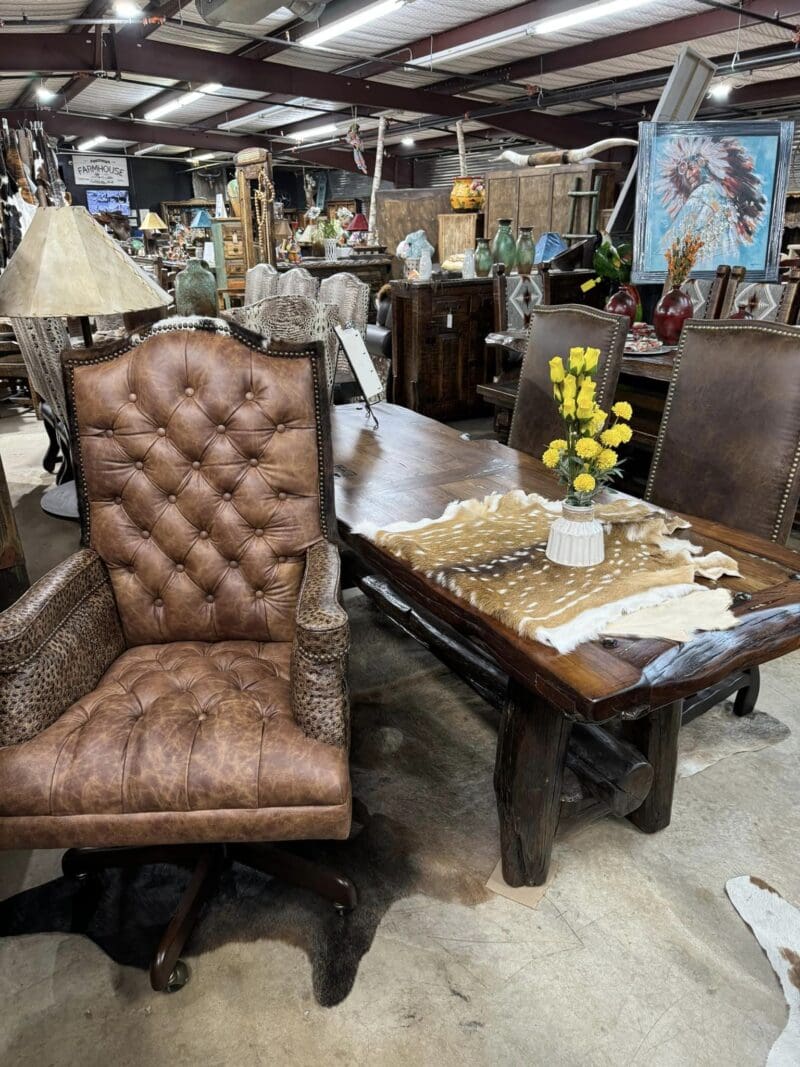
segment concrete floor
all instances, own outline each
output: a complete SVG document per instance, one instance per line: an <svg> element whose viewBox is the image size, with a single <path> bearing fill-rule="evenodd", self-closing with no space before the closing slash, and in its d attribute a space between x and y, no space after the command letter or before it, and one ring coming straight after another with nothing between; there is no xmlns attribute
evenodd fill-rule
<svg viewBox="0 0 800 1067"><path fill-rule="evenodd" d="M227 1065L231 1064L464 1065L726 1065L762 1065L786 1018L786 1005L769 962L724 895L725 880L740 874L758 875L795 903L800 902L798 759L800 755L800 654L766 667L759 707L792 727L789 739L764 750L732 756L678 783L672 826L648 838L624 822L605 820L557 843L548 891L534 911L497 896L473 906L420 896L403 899L386 914L349 997L335 1009L321 1009L313 999L307 958L300 949L280 942L228 944L204 957L204 973L174 997L152 994L141 972L115 966L89 941L76 936L40 935L0 940L0 1062L18 1065ZM77 545L77 529L38 514L36 499L49 480L37 466L45 441L39 427L28 417L0 420L0 451L15 500L31 575L35 577ZM0 897L56 876L58 854L0 854Z"/></svg>

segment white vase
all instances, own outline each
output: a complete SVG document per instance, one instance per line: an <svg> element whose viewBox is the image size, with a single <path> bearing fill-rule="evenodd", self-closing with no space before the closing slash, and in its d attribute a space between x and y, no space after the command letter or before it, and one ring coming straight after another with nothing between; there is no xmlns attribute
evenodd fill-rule
<svg viewBox="0 0 800 1067"><path fill-rule="evenodd" d="M419 266L420 280L425 281L430 279L432 272L432 262L430 253L424 249L419 259Z"/></svg>
<svg viewBox="0 0 800 1067"><path fill-rule="evenodd" d="M545 554L549 560L560 565L575 567L590 567L601 563L604 558L604 535L602 523L594 517L594 505L578 506L563 502L561 516L555 519L551 525Z"/></svg>
<svg viewBox="0 0 800 1067"><path fill-rule="evenodd" d="M337 248L338 246L336 238L326 238L324 241L325 261L335 261L337 258Z"/></svg>

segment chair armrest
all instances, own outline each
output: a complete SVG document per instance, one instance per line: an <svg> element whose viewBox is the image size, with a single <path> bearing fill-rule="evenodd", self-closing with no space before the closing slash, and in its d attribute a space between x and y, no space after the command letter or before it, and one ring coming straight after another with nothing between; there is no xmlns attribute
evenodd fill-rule
<svg viewBox="0 0 800 1067"><path fill-rule="evenodd" d="M100 557L91 549L82 549L58 565L33 585L17 602L0 614L0 747L31 739L57 719L69 706L94 688L100 677L126 647L108 573Z"/></svg>
<svg viewBox="0 0 800 1067"><path fill-rule="evenodd" d="M336 746L345 747L349 745L349 704L346 673L349 644L349 626L347 616L339 601L340 581L340 560L338 550L331 542L321 541L309 548L306 558L306 567L297 607L296 628L292 652L291 685L293 715L307 736Z"/></svg>

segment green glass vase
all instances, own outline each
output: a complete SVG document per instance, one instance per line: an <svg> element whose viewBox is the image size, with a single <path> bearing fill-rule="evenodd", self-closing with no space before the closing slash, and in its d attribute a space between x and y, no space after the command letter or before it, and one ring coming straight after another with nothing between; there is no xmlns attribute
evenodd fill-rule
<svg viewBox="0 0 800 1067"><path fill-rule="evenodd" d="M476 276L481 277L486 277L490 274L493 263L493 258L489 243L487 238L478 238L477 240L474 263Z"/></svg>
<svg viewBox="0 0 800 1067"><path fill-rule="evenodd" d="M494 263L504 263L507 272L511 272L516 262L517 252L517 247L515 239L511 231L511 219L498 219L498 228L492 243L492 255Z"/></svg>
<svg viewBox="0 0 800 1067"><path fill-rule="evenodd" d="M524 275L530 275L534 260L535 252L534 242L532 236L532 227L523 226L519 228L519 233L516 245L516 261L519 274Z"/></svg>
<svg viewBox="0 0 800 1067"><path fill-rule="evenodd" d="M212 317L217 316L217 293L215 276L202 260L194 259L189 261L185 269L178 273L175 280L175 293L176 311L179 316L196 315Z"/></svg>

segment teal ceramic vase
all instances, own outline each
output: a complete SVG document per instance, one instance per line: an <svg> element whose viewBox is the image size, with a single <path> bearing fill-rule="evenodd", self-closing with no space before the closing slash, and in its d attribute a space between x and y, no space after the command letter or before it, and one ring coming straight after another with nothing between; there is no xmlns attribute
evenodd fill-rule
<svg viewBox="0 0 800 1067"><path fill-rule="evenodd" d="M487 238L478 238L477 241L474 259L475 274L479 277L486 277L490 274L493 263L493 258L489 243Z"/></svg>
<svg viewBox="0 0 800 1067"><path fill-rule="evenodd" d="M523 226L519 228L519 233L516 246L516 261L519 274L524 275L530 275L534 260L535 248L532 236L532 227Z"/></svg>
<svg viewBox="0 0 800 1067"><path fill-rule="evenodd" d="M185 269L175 277L175 291L176 313L181 316L197 315L214 318L217 314L217 292L215 275L200 259L194 259L189 261Z"/></svg>
<svg viewBox="0 0 800 1067"><path fill-rule="evenodd" d="M492 243L492 254L494 263L504 263L507 272L511 272L516 262L517 252L517 247L515 239L511 231L511 219L498 219L498 228Z"/></svg>

